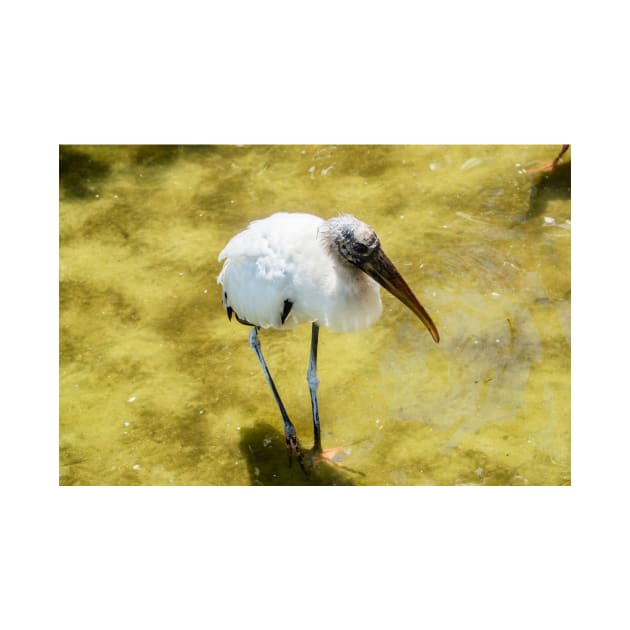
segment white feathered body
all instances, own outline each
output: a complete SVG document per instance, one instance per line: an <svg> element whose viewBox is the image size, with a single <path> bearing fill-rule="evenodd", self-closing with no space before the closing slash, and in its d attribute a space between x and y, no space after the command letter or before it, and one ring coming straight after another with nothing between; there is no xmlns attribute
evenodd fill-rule
<svg viewBox="0 0 630 630"><path fill-rule="evenodd" d="M264 328L288 329L304 322L316 322L335 331L359 330L370 326L380 317L382 310L379 285L361 270L346 261L327 247L321 229L324 220L313 215L301 213L276 213L270 217L252 222L247 229L233 237L219 255L219 261L226 260L217 282L223 286L223 303L226 309L232 309L242 321ZM292 305L286 315L287 301Z"/></svg>

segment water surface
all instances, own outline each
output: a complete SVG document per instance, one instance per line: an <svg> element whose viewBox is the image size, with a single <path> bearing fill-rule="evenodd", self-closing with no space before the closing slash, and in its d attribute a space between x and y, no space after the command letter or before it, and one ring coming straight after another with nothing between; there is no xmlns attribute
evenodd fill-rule
<svg viewBox="0 0 630 630"><path fill-rule="evenodd" d="M555 146L378 146L60 147L60 484L175 484L517 484L570 484L570 154L553 174L526 172L554 159L560 148ZM340 212L352 213L376 228L384 248L436 322L442 339L438 346L411 312L385 292L383 317L371 330L341 335L322 329L319 350L320 401L324 447L346 447L345 468L318 466L307 480L298 466L288 467L281 420L247 340L249 329L228 320L221 304L217 255L230 237L252 221L280 210L310 212L326 218ZM305 378L311 327L303 326L288 332L261 331L260 339L275 380L304 445L312 444L310 404Z"/></svg>

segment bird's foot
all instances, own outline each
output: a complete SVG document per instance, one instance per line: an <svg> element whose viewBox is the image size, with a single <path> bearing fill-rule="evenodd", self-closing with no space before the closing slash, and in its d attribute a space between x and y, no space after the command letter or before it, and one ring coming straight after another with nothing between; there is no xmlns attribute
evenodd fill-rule
<svg viewBox="0 0 630 630"><path fill-rule="evenodd" d="M568 150L570 145L563 145L559 153L554 160L544 164L542 166L536 167L529 169L520 171L521 174L528 176L537 174L541 173L549 175L553 172L560 162L563 155Z"/></svg>
<svg viewBox="0 0 630 630"><path fill-rule="evenodd" d="M535 167L528 169L524 169L520 171L520 174L527 176L530 176L540 174L550 174L555 168L556 164L552 161L544 164L541 166Z"/></svg>
<svg viewBox="0 0 630 630"><path fill-rule="evenodd" d="M305 467L304 462L303 452L294 427L290 426L285 430L286 443L288 451L289 466L292 465L293 456L297 460L304 473L308 475L308 473Z"/></svg>
<svg viewBox="0 0 630 630"><path fill-rule="evenodd" d="M345 447L336 447L325 449L314 447L310 452L310 457L312 465L323 464L335 467L346 471L365 476L361 471L351 468L344 463L345 458L350 455L352 449Z"/></svg>

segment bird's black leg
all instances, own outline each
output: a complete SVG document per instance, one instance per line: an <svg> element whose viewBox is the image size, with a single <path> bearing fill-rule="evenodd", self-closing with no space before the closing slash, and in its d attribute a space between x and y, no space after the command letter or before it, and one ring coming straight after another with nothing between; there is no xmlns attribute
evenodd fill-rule
<svg viewBox="0 0 630 630"><path fill-rule="evenodd" d="M321 441L319 414L317 396L317 392L319 385L319 380L317 376L317 351L319 327L317 323L313 322L312 329L310 356L307 374L307 380L311 397L313 418L314 434L314 439L313 454L318 455L322 452Z"/></svg>
<svg viewBox="0 0 630 630"><path fill-rule="evenodd" d="M285 436L289 454L289 466L292 462L292 455L295 455L302 469L306 472L303 461L303 457L300 445L295 428L288 415L278 393L263 356L257 333L258 328L254 326L249 336L250 345L256 354L263 370L266 379L271 389L283 419Z"/></svg>

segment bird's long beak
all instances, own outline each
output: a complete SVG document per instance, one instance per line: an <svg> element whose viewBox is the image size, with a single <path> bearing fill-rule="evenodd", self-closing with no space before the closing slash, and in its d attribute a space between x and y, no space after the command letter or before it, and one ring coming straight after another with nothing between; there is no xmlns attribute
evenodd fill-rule
<svg viewBox="0 0 630 630"><path fill-rule="evenodd" d="M379 248L370 259L360 265L360 268L404 304L421 320L428 330L436 343L439 343L439 334L435 325L430 316L421 304L394 265L384 252Z"/></svg>

